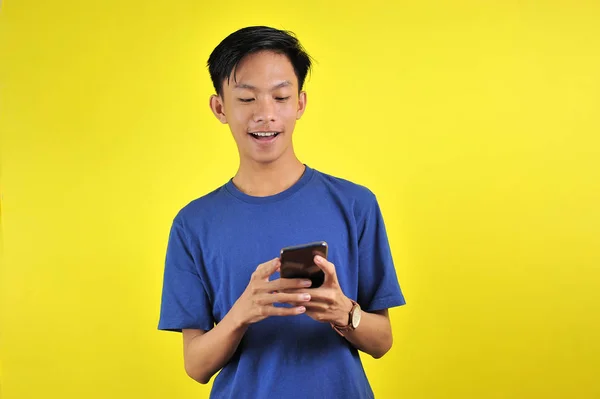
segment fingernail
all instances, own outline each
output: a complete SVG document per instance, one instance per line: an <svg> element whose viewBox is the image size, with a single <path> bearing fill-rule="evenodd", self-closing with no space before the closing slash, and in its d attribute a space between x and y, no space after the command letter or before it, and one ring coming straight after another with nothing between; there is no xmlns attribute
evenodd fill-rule
<svg viewBox="0 0 600 399"><path fill-rule="evenodd" d="M304 313L306 309L305 307L301 306L297 308L297 312L300 313Z"/></svg>
<svg viewBox="0 0 600 399"><path fill-rule="evenodd" d="M324 260L324 258L318 255L316 256L316 260L318 263L322 263Z"/></svg>
<svg viewBox="0 0 600 399"><path fill-rule="evenodd" d="M301 286L306 287L310 287L312 285L312 281L310 280L304 280L301 282Z"/></svg>
<svg viewBox="0 0 600 399"><path fill-rule="evenodd" d="M311 296L308 294L303 294L302 297L303 300L307 301L311 299Z"/></svg>

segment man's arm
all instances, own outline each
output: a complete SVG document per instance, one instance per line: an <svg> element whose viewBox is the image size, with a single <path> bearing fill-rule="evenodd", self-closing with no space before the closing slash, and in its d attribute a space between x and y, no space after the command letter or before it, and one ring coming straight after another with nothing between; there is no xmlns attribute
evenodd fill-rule
<svg viewBox="0 0 600 399"><path fill-rule="evenodd" d="M312 299L305 305L307 309L306 314L315 320L322 322L327 322L342 326L347 325L349 313L352 308L352 302L344 295L339 284L334 264L319 256L315 256L315 264L325 272L325 281L321 287L309 290ZM344 333L346 339L358 349L369 354L375 358L381 358L392 346L393 341L391 325L387 309L370 312L363 311L358 329Z"/></svg>
<svg viewBox="0 0 600 399"><path fill-rule="evenodd" d="M356 348L371 355L374 359L379 359L391 349L393 342L393 338L388 311L388 309L371 312L361 311L361 320L358 328L352 331L344 332L344 337ZM348 325L348 315L352 307L352 303L348 299L348 304L344 322L337 325Z"/></svg>
<svg viewBox="0 0 600 399"><path fill-rule="evenodd" d="M202 384L208 383L211 377L225 365L233 355L246 331L247 327L235 322L230 312L214 328L207 332L203 330L191 329L186 329L182 330L183 336L185 371L191 378Z"/></svg>
<svg viewBox="0 0 600 399"><path fill-rule="evenodd" d="M269 262L261 264L253 274L247 288L223 319L212 329L208 332L196 329L183 329L184 357L184 362L186 373L195 380L204 384L229 361L237 349L249 325L271 316L291 316L304 313L307 309L302 305L310 299L302 293L284 293L285 290L310 286L310 280L292 279L280 279L269 281L269 277L279 269L280 262L277 258ZM283 303L293 303L298 305L292 308L276 307L272 306L274 302Z"/></svg>

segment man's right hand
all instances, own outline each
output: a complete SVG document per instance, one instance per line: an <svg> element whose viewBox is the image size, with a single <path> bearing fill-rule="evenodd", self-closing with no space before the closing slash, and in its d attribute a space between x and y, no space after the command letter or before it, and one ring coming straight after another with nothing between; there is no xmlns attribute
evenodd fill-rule
<svg viewBox="0 0 600 399"><path fill-rule="evenodd" d="M231 310L235 314L235 318L241 326L247 326L271 316L291 316L301 314L307 309L299 304L310 301L310 294L307 292L284 293L285 290L311 287L311 281L302 279L280 279L269 281L269 277L278 270L281 264L278 257L268 262L259 265L252 275L249 283L245 290L235 303ZM276 307L272 305L275 303L287 303L295 306L292 307Z"/></svg>

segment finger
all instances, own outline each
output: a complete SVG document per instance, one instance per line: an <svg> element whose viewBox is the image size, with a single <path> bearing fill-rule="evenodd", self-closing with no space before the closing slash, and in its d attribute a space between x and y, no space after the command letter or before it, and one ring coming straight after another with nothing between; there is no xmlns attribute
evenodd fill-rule
<svg viewBox="0 0 600 399"><path fill-rule="evenodd" d="M318 312L325 312L329 310L329 304L318 302L311 301L297 305L301 305L307 307L307 311Z"/></svg>
<svg viewBox="0 0 600 399"><path fill-rule="evenodd" d="M305 307L306 303L304 302L289 302L286 304L288 304L294 307L302 306Z"/></svg>
<svg viewBox="0 0 600 399"><path fill-rule="evenodd" d="M284 289L277 291L279 292L291 294L302 293L309 293L311 296L311 301L316 301L326 303L332 303L335 301L334 296L334 292L331 288L323 287L308 290L305 288L300 288Z"/></svg>
<svg viewBox="0 0 600 399"><path fill-rule="evenodd" d="M262 295L256 300L259 305L270 305L274 303L301 303L310 301L311 297L310 294L293 294L278 293L274 294L270 294Z"/></svg>
<svg viewBox="0 0 600 399"><path fill-rule="evenodd" d="M271 316L291 316L301 314L305 312L306 308L303 306L298 306L290 308L282 307L266 306L264 311L266 315Z"/></svg>
<svg viewBox="0 0 600 399"><path fill-rule="evenodd" d="M287 293L290 294L303 293L307 292L307 288L303 287L304 288L298 288L282 289L277 292Z"/></svg>
<svg viewBox="0 0 600 399"><path fill-rule="evenodd" d="M285 279L287 278L282 278L273 280L268 283L270 291L276 291L280 292L286 290L304 288L308 288L312 283L310 280L297 278Z"/></svg>
<svg viewBox="0 0 600 399"><path fill-rule="evenodd" d="M275 258L267 262L261 264L257 267L256 272L258 276L264 279L268 279L274 272L278 270L281 264L279 258Z"/></svg>
<svg viewBox="0 0 600 399"><path fill-rule="evenodd" d="M310 290L311 302L316 302L328 304L334 304L335 300L334 290L327 288L320 287L322 288L312 289Z"/></svg>
<svg viewBox="0 0 600 399"><path fill-rule="evenodd" d="M324 272L325 276L325 280L328 281L337 282L337 277L335 267L335 265L319 255L318 255L314 257L315 264Z"/></svg>
<svg viewBox="0 0 600 399"><path fill-rule="evenodd" d="M295 303L288 303L289 305L294 306L301 306L305 307L307 312L319 313L323 314L329 312L330 310L329 305L324 304L320 303L310 302L297 302Z"/></svg>

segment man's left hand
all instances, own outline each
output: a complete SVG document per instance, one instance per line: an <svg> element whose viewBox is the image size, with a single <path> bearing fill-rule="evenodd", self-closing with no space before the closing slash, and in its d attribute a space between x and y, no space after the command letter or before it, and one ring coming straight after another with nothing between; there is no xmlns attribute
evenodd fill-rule
<svg viewBox="0 0 600 399"><path fill-rule="evenodd" d="M352 308L352 302L345 296L340 287L336 272L335 265L324 258L317 255L314 260L316 265L324 272L325 276L324 282L320 287L306 290L303 290L311 295L310 301L302 303L306 308L306 314L316 321L331 323L341 326L347 326L349 314Z"/></svg>

